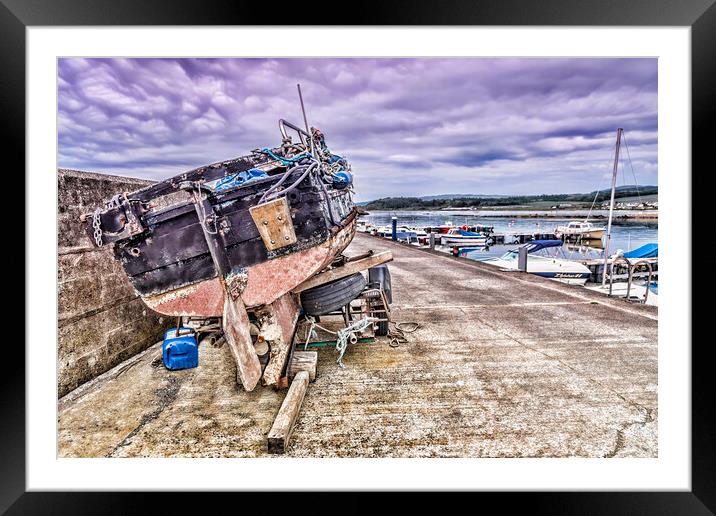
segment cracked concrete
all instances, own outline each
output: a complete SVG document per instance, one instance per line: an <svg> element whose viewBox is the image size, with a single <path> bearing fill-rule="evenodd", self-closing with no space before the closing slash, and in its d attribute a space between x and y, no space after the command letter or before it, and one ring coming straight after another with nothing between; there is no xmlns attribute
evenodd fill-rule
<svg viewBox="0 0 716 516"><path fill-rule="evenodd" d="M395 259L391 264L395 320L420 322L422 326L397 348L391 348L385 340L349 346L344 359L347 369L339 369L333 348L319 348L318 378L309 387L287 456L304 457L657 457L657 309L606 298L597 293L520 273L498 271L490 266L416 249L359 233L346 253L356 255L368 249L392 249ZM235 369L227 347L201 346L198 369L170 372L159 363L160 346L155 346L59 400L58 456L167 457L266 457L266 436L286 392L262 387L248 394L235 386Z"/></svg>

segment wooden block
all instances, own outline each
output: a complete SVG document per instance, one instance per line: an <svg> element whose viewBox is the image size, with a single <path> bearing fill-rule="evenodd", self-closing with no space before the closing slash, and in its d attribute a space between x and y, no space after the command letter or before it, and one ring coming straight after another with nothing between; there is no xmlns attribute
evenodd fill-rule
<svg viewBox="0 0 716 516"><path fill-rule="evenodd" d="M341 266L316 275L310 278L297 286L292 292L296 293L336 280L392 260L393 258L391 251L385 251L362 259L348 262Z"/></svg>
<svg viewBox="0 0 716 516"><path fill-rule="evenodd" d="M285 452L289 444L294 428L297 417L309 383L309 373L306 371L300 371L295 377L281 406L267 438L267 449L268 453L280 454Z"/></svg>
<svg viewBox="0 0 716 516"><path fill-rule="evenodd" d="M269 251L276 250L296 242L297 238L290 213L288 203L285 197L277 199L252 207L248 210L258 230L264 244Z"/></svg>
<svg viewBox="0 0 716 516"><path fill-rule="evenodd" d="M314 381L316 377L318 355L318 351L304 351L294 350L287 372L288 378L291 379L300 371L304 371L308 372L310 381Z"/></svg>

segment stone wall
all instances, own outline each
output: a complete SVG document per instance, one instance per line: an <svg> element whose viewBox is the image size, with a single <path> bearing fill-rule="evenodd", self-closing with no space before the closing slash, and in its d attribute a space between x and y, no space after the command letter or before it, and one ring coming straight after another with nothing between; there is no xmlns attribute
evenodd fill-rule
<svg viewBox="0 0 716 516"><path fill-rule="evenodd" d="M58 396L62 397L72 390L160 340L170 321L147 308L135 292L120 265L114 260L111 245L100 248L95 247L79 218L82 213L89 213L116 194L139 189L152 183L151 181L70 170L58 169Z"/></svg>

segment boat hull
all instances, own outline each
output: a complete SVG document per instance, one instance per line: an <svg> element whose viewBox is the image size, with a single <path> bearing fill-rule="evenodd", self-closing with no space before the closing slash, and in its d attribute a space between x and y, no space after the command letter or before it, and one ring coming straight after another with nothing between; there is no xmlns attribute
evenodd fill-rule
<svg viewBox="0 0 716 516"><path fill-rule="evenodd" d="M605 229L597 229L585 231L575 231L561 230L559 229L555 232L556 236L568 238L573 239L579 238L587 240L601 240L605 232Z"/></svg>
<svg viewBox="0 0 716 516"><path fill-rule="evenodd" d="M224 310L225 284L234 294L241 293L245 307L268 305L323 268L348 245L356 230L357 209L352 201L351 189L335 188L306 166L288 169L282 163L268 160L263 152L193 170L109 201L87 221L87 231L95 240L95 226L101 228L99 245L113 244L115 257L122 266L136 292L151 309L166 315L220 316ZM248 170L256 174L256 178L240 185L218 189L208 185L213 181L231 179ZM268 192L284 190L284 195L265 201Z"/></svg>
<svg viewBox="0 0 716 516"><path fill-rule="evenodd" d="M279 257L247 268L247 284L241 295L243 302L247 308L270 304L331 263L350 243L355 233L355 221L351 220L327 240L320 244L307 249ZM153 295L141 296L145 303L153 310L168 316L186 316L219 317L223 315L225 293L223 285L219 278L214 278L198 283L178 288L171 291Z"/></svg>
<svg viewBox="0 0 716 516"><path fill-rule="evenodd" d="M527 271L538 276L556 280L567 284L584 285L590 277L590 273L575 273L553 272L535 272Z"/></svg>
<svg viewBox="0 0 716 516"><path fill-rule="evenodd" d="M554 259L537 256L529 256L527 262L527 272L532 274L570 284L584 285L591 276L591 272L587 267L580 263L566 260ZM517 260L489 259L482 262L496 266L504 269L517 270Z"/></svg>
<svg viewBox="0 0 716 516"><path fill-rule="evenodd" d="M441 245L447 246L451 245L468 246L485 246L487 239L484 237L477 238L473 237L447 236L441 236Z"/></svg>

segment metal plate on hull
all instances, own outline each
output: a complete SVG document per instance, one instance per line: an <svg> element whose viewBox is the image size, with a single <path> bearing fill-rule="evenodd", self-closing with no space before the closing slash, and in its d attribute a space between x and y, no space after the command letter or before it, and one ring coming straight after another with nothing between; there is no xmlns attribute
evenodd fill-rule
<svg viewBox="0 0 716 516"><path fill-rule="evenodd" d="M297 239L289 210L289 206L286 197L283 197L249 208L251 216L260 234L264 244L269 251L273 251L295 243Z"/></svg>

